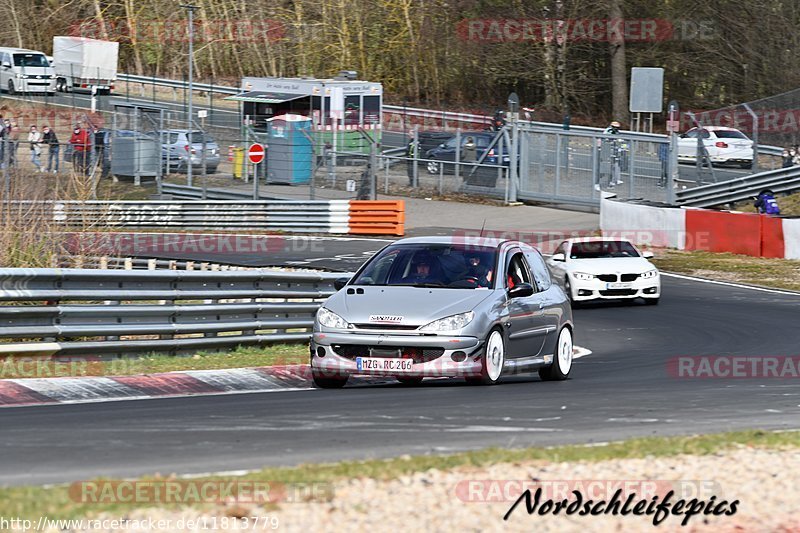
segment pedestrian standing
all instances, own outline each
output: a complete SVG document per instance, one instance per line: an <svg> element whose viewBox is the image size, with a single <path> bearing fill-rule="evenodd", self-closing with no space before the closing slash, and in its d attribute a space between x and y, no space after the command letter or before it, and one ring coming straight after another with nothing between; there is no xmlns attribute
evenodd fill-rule
<svg viewBox="0 0 800 533"><path fill-rule="evenodd" d="M31 152L31 161L36 168L38 172L43 172L43 168L40 161L41 148L40 144L42 140L42 136L35 125L32 125L29 130L28 139L29 145Z"/></svg>
<svg viewBox="0 0 800 533"><path fill-rule="evenodd" d="M88 169L90 145L91 145L88 131L83 128L81 124L76 124L69 142L73 150L72 159L74 171L80 175L86 175Z"/></svg>
<svg viewBox="0 0 800 533"><path fill-rule="evenodd" d="M11 121L9 125L9 138L8 149L9 151L8 164L10 168L16 167L16 160L17 150L19 143L20 133L18 125L16 121Z"/></svg>
<svg viewBox="0 0 800 533"><path fill-rule="evenodd" d="M57 174L59 170L59 156L60 148L58 139L56 133L46 125L43 128L43 132L42 141L48 148L47 173L51 172Z"/></svg>

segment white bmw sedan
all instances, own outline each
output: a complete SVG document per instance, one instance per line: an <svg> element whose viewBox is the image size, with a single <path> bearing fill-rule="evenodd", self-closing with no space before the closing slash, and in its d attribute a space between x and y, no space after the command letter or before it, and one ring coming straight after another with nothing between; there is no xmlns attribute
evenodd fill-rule
<svg viewBox="0 0 800 533"><path fill-rule="evenodd" d="M547 262L553 273L553 278L562 283L566 293L573 303L598 299L626 299L643 298L646 304L657 305L660 297L660 278L659 271L648 259L653 257L652 252L640 252L629 240L597 237L589 238L568 239L560 244Z"/></svg>

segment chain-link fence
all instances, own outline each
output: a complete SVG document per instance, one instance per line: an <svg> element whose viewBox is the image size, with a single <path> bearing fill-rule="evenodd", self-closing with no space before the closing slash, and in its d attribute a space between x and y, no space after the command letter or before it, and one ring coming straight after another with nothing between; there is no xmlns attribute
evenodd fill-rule
<svg viewBox="0 0 800 533"><path fill-rule="evenodd" d="M520 134L520 183L518 197L523 199L594 205L598 202L602 191L612 192L621 198L639 198L661 202L671 202L672 172L676 164L674 155L667 140L643 140L637 136L595 134L579 132L569 132L557 133L523 129Z"/></svg>

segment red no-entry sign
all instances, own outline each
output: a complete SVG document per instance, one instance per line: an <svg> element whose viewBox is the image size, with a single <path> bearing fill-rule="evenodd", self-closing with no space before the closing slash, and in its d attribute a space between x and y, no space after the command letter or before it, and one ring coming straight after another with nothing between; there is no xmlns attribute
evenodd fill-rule
<svg viewBox="0 0 800 533"><path fill-rule="evenodd" d="M251 163L258 164L263 161L265 155L265 151L264 146L258 143L254 143L249 146L248 152L248 157Z"/></svg>

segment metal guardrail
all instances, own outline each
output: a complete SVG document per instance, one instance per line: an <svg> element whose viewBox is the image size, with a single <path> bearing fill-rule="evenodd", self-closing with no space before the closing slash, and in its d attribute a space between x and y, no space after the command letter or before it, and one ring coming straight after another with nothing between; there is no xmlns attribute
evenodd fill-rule
<svg viewBox="0 0 800 533"><path fill-rule="evenodd" d="M348 274L254 270L246 271L130 271L79 269L0 269L0 338L11 341L0 343L0 355L75 354L86 356L160 352L173 353L231 347L243 345L306 341L309 337L315 313L323 300L334 293L333 280Z"/></svg>
<svg viewBox="0 0 800 533"><path fill-rule="evenodd" d="M162 186L162 193L172 196L173 198L184 199L199 200L203 199L210 200L252 200L253 196L253 192L241 190L220 188L208 188L204 189L200 187L164 183ZM281 199L270 195L265 192L259 191L259 198L266 200L277 200Z"/></svg>
<svg viewBox="0 0 800 533"><path fill-rule="evenodd" d="M254 229L311 233L349 233L349 200L302 201L292 200L242 200L163 201L159 200L139 201L15 201L4 205L11 209L24 211L29 216L35 213L56 223L69 227L88 228L92 227L139 228L219 229L230 230Z"/></svg>
<svg viewBox="0 0 800 533"><path fill-rule="evenodd" d="M752 199L765 189L770 189L776 193L790 192L800 190L800 166L794 166L745 176L717 183L676 191L676 200L679 205L694 207L708 207Z"/></svg>
<svg viewBox="0 0 800 533"><path fill-rule="evenodd" d="M188 87L188 81L180 80L176 80L165 78L158 78L147 76L132 75L120 73L116 76L118 81L130 83L138 83L173 88L183 89ZM234 87L206 84L193 82L192 86L195 90L199 91L223 94L239 94L241 90Z"/></svg>

